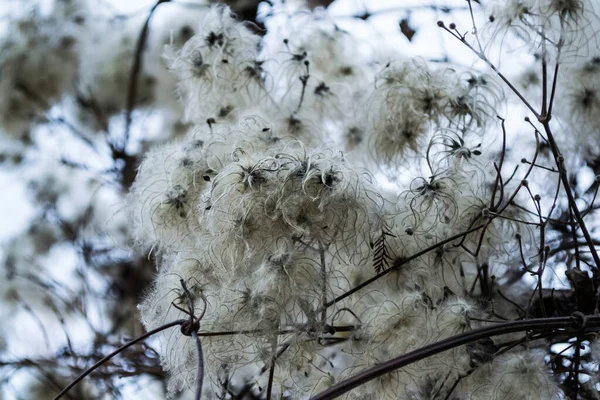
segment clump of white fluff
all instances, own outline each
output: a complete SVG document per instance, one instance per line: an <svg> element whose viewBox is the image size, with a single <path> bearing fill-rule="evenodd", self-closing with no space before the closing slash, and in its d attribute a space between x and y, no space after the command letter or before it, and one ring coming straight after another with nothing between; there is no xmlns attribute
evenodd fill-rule
<svg viewBox="0 0 600 400"><path fill-rule="evenodd" d="M496 357L492 363L478 371L472 394L472 399L515 400L525 400L529 399L554 400L561 398L559 387L551 375L544 361L545 351L531 349Z"/></svg>
<svg viewBox="0 0 600 400"><path fill-rule="evenodd" d="M431 139L428 145L426 159L431 167L432 171L449 171L450 174L456 174L466 176L477 179L480 174L481 157L483 153L481 138L471 134L461 134L456 132L452 129L443 129L436 133Z"/></svg>
<svg viewBox="0 0 600 400"><path fill-rule="evenodd" d="M219 294L219 287L222 283L215 274L210 273L216 267L208 260L200 258L181 260L174 256L167 256L161 266L161 271L145 300L140 306L142 321L147 329L153 329L167 322L181 318L190 317L179 309L188 310L188 298L181 285L182 278L190 293L197 314L205 313L200 326L202 330L219 331L221 315L224 312ZM161 362L170 377L168 387L171 393L193 386L197 369L194 343L190 338L177 333L167 332L160 335L162 349L161 354ZM243 347L236 346L237 341L228 335L214 338L203 338L205 361L209 359L213 362L205 362L205 369L209 379L205 380L205 388L215 392L217 387L210 384L221 364L217 362L228 356L240 359L243 355ZM222 348L218 358L214 353L216 348ZM231 357L230 364L235 360ZM215 325L218 320L219 325Z"/></svg>
<svg viewBox="0 0 600 400"><path fill-rule="evenodd" d="M306 149L298 142L278 146L268 151L261 148L261 137L255 130L257 120L246 120L231 131L245 132L249 152L254 142L258 149L252 153L236 148L229 163L220 157L221 167L208 179L201 179L200 188L194 187L209 157L200 150L190 150L186 157L201 164L192 164L194 173L183 173L182 161L186 150L182 144L172 144L157 149L143 162L130 199L139 215L138 226L153 229L136 231L138 238L147 245L158 244L163 252L159 278L142 306L142 317L147 328L151 329L165 322L185 315L170 304L174 301L181 307L187 308L178 279L189 282L198 309L204 307L201 297L206 298L208 309L201 323L202 330L251 330L245 334L202 339L206 357L218 361L207 367L207 380L216 385L224 371L242 381L248 379L273 352L269 345L278 338L277 329L289 328L301 333L291 341L315 340L324 328L331 311L322 314L319 310L325 300L339 295L341 259L351 263L365 262L370 254L368 236L372 225L379 225L378 204L369 197L368 180L352 168L341 154ZM172 376L172 387L190 386L194 379L194 348L187 338L176 335L165 335L163 363ZM183 196L170 201L169 193L176 184ZM292 387L291 376L281 381L281 387ZM224 143L235 138L225 133L219 137Z"/></svg>
<svg viewBox="0 0 600 400"><path fill-rule="evenodd" d="M418 292L412 291L393 292L388 289L377 291L372 291L360 298L352 308L356 312L361 324L361 329L355 333L356 343L353 339L348 345L353 346L346 350L351 356L349 366L342 371L338 379L342 380L366 368L376 365L426 344L431 334L428 330L429 311L423 298ZM397 398L398 393L403 393L413 380L412 376L416 371L411 368L398 370L382 376L367 383L360 388L348 394L347 398L360 393L380 399L388 399Z"/></svg>
<svg viewBox="0 0 600 400"><path fill-rule="evenodd" d="M597 46L593 39L598 31L600 24L597 1L590 0L497 0L490 3L487 10L490 22L484 31L490 32L491 36L504 35L510 30L515 31L536 51L541 51L541 56L549 60L569 63L582 57L590 57ZM561 49L557 50L559 42ZM546 45L542 46L545 40Z"/></svg>
<svg viewBox="0 0 600 400"><path fill-rule="evenodd" d="M584 149L593 153L599 152L600 148L595 139L600 121L600 51L593 56L584 59L567 68L564 74L560 76L558 89L561 95L557 97L556 113L569 124L563 128L575 133Z"/></svg>
<svg viewBox="0 0 600 400"><path fill-rule="evenodd" d="M355 104L361 102L372 78L369 64L370 54L361 44L347 32L338 28L335 23L324 18L317 19L311 14L298 13L288 16L280 16L281 21L272 22L275 26L269 31L264 39L265 45L261 53L274 61L265 64L266 71L273 76L277 84L272 92L283 113L288 114L306 111L312 114L315 120L343 120L352 118L352 114Z"/></svg>
<svg viewBox="0 0 600 400"><path fill-rule="evenodd" d="M458 248L448 243L444 245L438 245L435 250L401 266L388 280L393 280L398 287L405 288L418 288L434 300L442 298L449 293L463 293L466 289L466 281L464 275L463 262L470 259ZM400 260L404 257L410 256L422 250L430 247L451 236L453 231L450 226L440 224L435 230L431 230L425 234L408 234L394 231L397 235L390 243L391 249L397 252L395 259Z"/></svg>
<svg viewBox="0 0 600 400"><path fill-rule="evenodd" d="M315 12L309 13L278 14L269 20L268 31L263 40L261 56L266 61L262 67L272 82L269 86L269 96L274 104L269 109L269 117L277 121L293 136L309 145L324 143L328 145L343 146L346 152L366 144L365 105L373 86L374 72L372 50L349 32L342 29L324 15Z"/></svg>
<svg viewBox="0 0 600 400"><path fill-rule="evenodd" d="M184 143L174 143L156 147L148 152L145 159L140 166L138 175L134 184L131 189L130 200L134 222L135 236L144 246L151 247L158 244L162 247L167 247L176 243L191 232L200 230L197 217L201 194L215 174L208 164L208 149L209 144L199 139Z"/></svg>
<svg viewBox="0 0 600 400"><path fill-rule="evenodd" d="M428 115L421 109L415 106L409 92L410 90L406 85L410 81L409 76L413 71L409 63L395 63L387 65L377 78L375 91L370 108L371 112L369 116L371 137L371 147L375 157L390 165L424 151L426 146L425 137L429 127Z"/></svg>
<svg viewBox="0 0 600 400"><path fill-rule="evenodd" d="M165 55L169 63L169 67L179 78L179 93L185 105L185 115L189 120L202 123L211 118L218 120L231 116L235 116L235 112L248 107L257 99L252 93L263 91L263 76L261 62L257 57L258 46L260 38L235 19L229 8L225 6L214 6L207 13L195 29L195 33L180 49L169 47Z"/></svg>
<svg viewBox="0 0 600 400"><path fill-rule="evenodd" d="M489 5L490 8L488 12L490 16L490 21L498 25L505 25L510 26L516 24L518 24L533 13L536 7L537 0L512 0L506 1L502 0L498 0Z"/></svg>
<svg viewBox="0 0 600 400"><path fill-rule="evenodd" d="M265 243L265 235L271 236L273 241L280 236L299 235L316 244L321 243L324 247L336 241L351 240L356 236L356 231L366 223L366 218L374 203L367 197L368 192L364 185L364 181L347 163L341 155L335 155L330 152L309 152L296 143L271 156L255 159L239 148L234 154L234 162L229 165L216 177L209 202L211 207L208 212L211 216L207 223L215 234L225 234L231 244L238 243L256 253ZM271 229L265 230L265 223Z"/></svg>
<svg viewBox="0 0 600 400"><path fill-rule="evenodd" d="M395 291L388 289L370 291L359 298L352 308L358 312L358 317L361 321L361 327L344 346L343 351L348 354L349 367L341 372L336 380L344 379L367 367L371 367L443 339L471 329L471 317L481 314L480 308L468 299L450 295L447 299L431 299L426 294L411 290ZM369 398L398 399L427 399L427 379L435 376L456 379L469 369L470 356L464 347L459 347L452 350L432 356L410 365L377 378L346 394L343 398L354 399L361 395ZM438 385L441 391L444 385Z"/></svg>
<svg viewBox="0 0 600 400"><path fill-rule="evenodd" d="M402 195L404 201L400 203L401 207L406 207L409 215L405 220L406 226L410 229L412 234L417 234L427 232L441 224L450 224L454 222L458 216L458 204L457 200L461 194L459 185L456 179L451 176L432 176L428 179L424 178L417 178L411 182L410 189Z"/></svg>
<svg viewBox="0 0 600 400"><path fill-rule="evenodd" d="M234 390L249 384L256 395L264 393L269 366L276 354L273 395L299 398L312 395L357 372L423 346L474 328L483 308L466 297L465 270L480 262L449 243L324 310L322 306L374 275L376 239L389 232L388 266L456 233L485 217L485 177L477 158L481 153L478 139L501 96L495 83L486 75L462 73L450 68L433 69L420 59L388 64L375 78L369 66L353 57L352 39L327 21L310 22L302 31L299 21L313 21L315 15L286 17L285 36L267 34L263 51L258 51L261 39L232 17L227 7L214 7L205 12L202 23L176 35L165 59L179 80L179 93L186 108L186 118L196 126L183 141L154 148L143 162L129 198L135 219L135 237L145 246L158 248L159 270L155 284L140 307L147 330L177 318L187 318L188 300L192 301L197 315L203 314L200 332L229 332L223 335L201 336L205 359L205 395L210 399L227 381ZM465 347L459 347L381 377L348 394L347 398L426 398L432 386L428 375L452 381L468 371L472 360ZM400 197L400 207L389 217L383 214L390 207L369 176L353 166L342 152L312 146L327 133L329 141L355 148L370 147L377 162L392 167L402 161L425 158L431 174L422 174ZM169 391L194 386L197 367L193 340L170 330L162 335L162 362L170 376ZM489 260L505 242L511 226L490 225L479 258ZM188 285L192 299L188 299L181 286L181 279ZM473 246L478 238L464 237L464 246ZM329 324L349 328L335 331Z"/></svg>
<svg viewBox="0 0 600 400"><path fill-rule="evenodd" d="M423 60L416 59L408 61L390 63L376 76L375 89L369 107L370 147L374 157L394 169L406 161L425 155L428 150L429 138L432 128L449 128L464 131L479 130L484 127L495 106L502 96L498 87L491 78L483 75L469 74L462 75L450 68L433 70Z"/></svg>
<svg viewBox="0 0 600 400"><path fill-rule="evenodd" d="M477 308L464 299L450 299L436 306L430 298L416 291L406 291L392 292L388 290L374 291L360 299L361 305L355 305L364 310L359 316L363 326L356 334L355 343L345 351L352 355L351 362L352 366L343 372L339 378L350 376L360 370L383 362L470 328L468 323L469 313L475 313ZM349 393L346 398L350 399L358 393L385 399L405 398L418 390L415 384L420 380L432 375L447 376L451 373L459 373L468 369L469 357L463 347L431 357L380 377Z"/></svg>

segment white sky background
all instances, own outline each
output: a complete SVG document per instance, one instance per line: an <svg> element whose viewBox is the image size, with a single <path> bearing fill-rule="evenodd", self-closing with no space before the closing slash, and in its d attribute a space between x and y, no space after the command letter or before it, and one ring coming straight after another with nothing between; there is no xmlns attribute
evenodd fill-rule
<svg viewBox="0 0 600 400"><path fill-rule="evenodd" d="M347 18L335 18L340 27L349 31L356 37L367 42L377 42L382 54L398 54L403 57L420 56L429 59L440 59L446 50L452 61L465 67L483 68L482 63L476 61L475 57L464 45L441 30L434 22L442 18L447 24L455 21L462 32L471 26L469 15L467 11L446 14L438 11L438 15L429 9L418 9L410 13L411 24L417 31L411 43L398 29L398 21L409 16L405 9L413 6L430 5L464 7L467 3L463 0L400 0L396 1L382 0L374 1L338 0L329 7L331 14L340 17L360 14L368 8L371 13L384 9L390 11L371 17L368 22ZM27 223L35 212L26 195L26 188L22 182L22 176L0 168L0 186L6 195L0 197L0 244L27 227ZM120 13L144 16L156 0L102 0L106 3L110 3ZM532 58L517 51L511 61L500 65L508 76L513 76L525 66L532 62ZM511 109L507 123L508 132L520 132L523 128L523 110ZM140 399L139 388L132 386L124 399ZM593 174L584 170L581 174L580 184L585 185L593 180ZM57 264L70 262L68 251L61 260L53 260ZM154 22L161 20L161 8L154 15ZM9 3L18 4L18 0L4 0ZM26 319L23 324L31 325L31 319ZM32 333L38 326L31 326ZM59 150L62 143L57 143L56 146ZM168 4L160 7L174 7ZM59 158L60 154L57 150L55 155ZM145 396L149 400L153 398Z"/></svg>

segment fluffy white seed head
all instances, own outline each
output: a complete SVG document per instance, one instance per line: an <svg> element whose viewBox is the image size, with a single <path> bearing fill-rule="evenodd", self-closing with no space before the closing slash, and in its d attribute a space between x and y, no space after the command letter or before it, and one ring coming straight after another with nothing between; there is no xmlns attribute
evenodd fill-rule
<svg viewBox="0 0 600 400"><path fill-rule="evenodd" d="M532 349L508 355L497 357L490 366L490 374L489 383L481 386L473 392L473 399L483 399L506 400L511 399L524 400L532 398L547 400L559 399L559 389L544 362L544 352Z"/></svg>
<svg viewBox="0 0 600 400"><path fill-rule="evenodd" d="M177 143L160 146L149 151L145 159L140 166L138 175L131 191L130 198L131 210L134 222L135 236L140 243L148 248L157 245L164 247L174 245L192 232L201 230L196 217L202 193L209 183L214 172L208 165L207 143L198 138L189 142Z"/></svg>
<svg viewBox="0 0 600 400"><path fill-rule="evenodd" d="M224 119L237 110L247 108L262 90L263 79L261 67L261 61L257 59L259 37L235 19L227 6L213 6L204 16L201 23L194 27L195 33L181 48L168 47L165 56L171 69L179 79L179 93L186 109L186 119L203 123L209 118Z"/></svg>

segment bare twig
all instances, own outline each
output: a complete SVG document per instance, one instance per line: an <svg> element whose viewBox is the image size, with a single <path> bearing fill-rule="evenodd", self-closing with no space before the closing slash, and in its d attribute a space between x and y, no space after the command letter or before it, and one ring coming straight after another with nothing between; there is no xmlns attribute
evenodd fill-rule
<svg viewBox="0 0 600 400"><path fill-rule="evenodd" d="M325 307L329 307L346 298L384 276L393 271L395 271L403 265L428 253L443 245L451 242L464 236L483 228L486 224L482 224L445 239L416 253L409 257L397 259L391 267L379 273L373 277L365 281L348 291L325 304Z"/></svg>
<svg viewBox="0 0 600 400"><path fill-rule="evenodd" d="M204 372L203 352L201 342L197 333L195 330L191 330L191 335L194 341L196 346L197 366L196 387L195 400L200 400L201 398L203 384Z"/></svg>
<svg viewBox="0 0 600 400"><path fill-rule="evenodd" d="M332 399L345 393L376 378L431 356L481 339L504 334L525 331L546 331L560 329L581 329L581 322L574 317L555 317L505 322L501 324L469 331L421 348L377 365L335 385L311 398L310 400L323 400ZM585 329L592 330L600 330L600 316L586 316Z"/></svg>
<svg viewBox="0 0 600 400"><path fill-rule="evenodd" d="M442 21L438 21L438 26L445 30L461 42L490 67L511 90L534 115L543 126L551 149L557 165L561 171L560 176L568 198L569 204L580 227L587 243L595 263L595 268L600 268L600 258L595 248L590 234L584 222L573 195L568 179L568 175L564 163L564 158L561 154L553 135L549 124L551 117L551 103L547 111L543 109L541 113L535 110L526 98L521 93L497 68L487 57L484 52L476 49L467 41L465 35L461 35L446 27ZM551 92L551 102L553 101L556 86L556 82L558 71L558 64L556 65ZM547 98L547 92L548 88L546 84L542 88L545 93L543 98ZM544 74L547 72L545 63L543 69ZM545 78L543 83L547 83L547 78Z"/></svg>
<svg viewBox="0 0 600 400"><path fill-rule="evenodd" d="M157 8L162 4L172 0L158 0L155 5L151 8L148 16L143 26L137 41L136 44L133 62L130 72L126 97L125 120L123 137L123 141L118 149L119 150L124 152L129 139L129 135L132 119L132 115L135 104L137 93L139 75L142 69L143 59L143 54L146 44L149 32L149 25L152 17Z"/></svg>
<svg viewBox="0 0 600 400"><path fill-rule="evenodd" d="M85 371L53 398L54 400L58 400L68 392L73 387L96 369L112 358L131 346L144 340L147 338L172 327L180 325L187 321L186 319L181 319L170 322L152 330L134 339L120 347L103 358Z"/></svg>

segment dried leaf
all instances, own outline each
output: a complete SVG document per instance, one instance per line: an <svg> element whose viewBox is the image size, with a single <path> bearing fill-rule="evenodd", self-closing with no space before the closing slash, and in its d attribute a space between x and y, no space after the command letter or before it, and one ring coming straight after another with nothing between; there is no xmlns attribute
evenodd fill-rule
<svg viewBox="0 0 600 400"><path fill-rule="evenodd" d="M409 41L413 41L412 40L413 37L416 32L409 24L409 20L405 18L399 22L399 26L402 33L406 36Z"/></svg>

